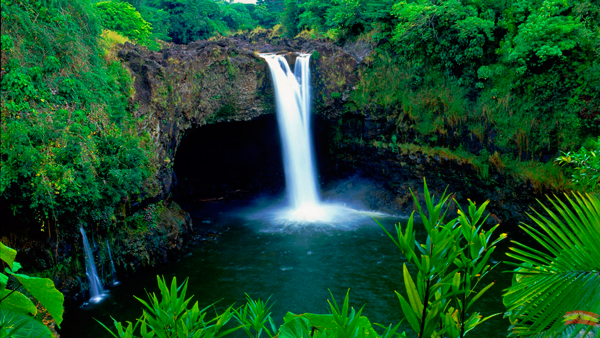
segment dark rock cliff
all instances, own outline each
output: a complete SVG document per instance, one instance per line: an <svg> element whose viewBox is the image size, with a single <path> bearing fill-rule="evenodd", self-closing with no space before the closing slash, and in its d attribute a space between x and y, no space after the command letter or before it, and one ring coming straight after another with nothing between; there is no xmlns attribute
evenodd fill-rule
<svg viewBox="0 0 600 338"><path fill-rule="evenodd" d="M311 64L313 75L313 91L316 112L331 118L338 116L341 110L337 108L342 98L350 93L356 80L358 62L356 58L341 48L329 43L300 39L268 38L264 36L244 36L211 41L199 41L186 45L173 45L158 52L151 52L144 48L130 44L124 45L117 55L133 75L135 92L132 101L137 107L135 115L143 121L142 128L149 133L153 142L154 164L158 169L156 185L147 187L147 193L151 196L164 196L170 192L173 184L173 160L182 136L185 130L215 123L251 120L261 115L274 113L275 105L270 75L267 64L258 54L263 53L285 54L291 65L295 62L296 53L301 52L313 53Z"/></svg>
<svg viewBox="0 0 600 338"><path fill-rule="evenodd" d="M252 120L262 115L274 113L275 103L268 66L258 53L272 53L285 54L290 64L294 64L296 52L313 53L311 60L314 111L331 123L330 155L335 174L341 177L357 172L383 183L389 195L381 195L372 201L372 207L393 210L407 210L412 208L409 188L416 190L422 189L422 178L426 177L433 191L442 192L447 184L461 202L469 198L482 202L490 198L490 210L498 221L516 222L525 219L524 213L535 200L552 191L519 181L491 168L488 173L481 173L473 164L449 153L425 153L418 149L397 149L391 145L391 135L399 133L394 123L383 118L352 111L348 99L359 79L363 60L368 50L357 51L356 47L343 48L324 41L270 37L265 33L218 39L214 41L198 41L185 46L173 45L158 52L151 52L143 48L126 43L118 54L135 79L135 93L132 102L137 105L136 115L145 119L144 126L154 141L156 165L159 169L157 175L157 186L147 189L150 196L166 196L172 189L174 182L173 162L184 131L208 124ZM401 140L411 139L411 135L402 135Z"/></svg>

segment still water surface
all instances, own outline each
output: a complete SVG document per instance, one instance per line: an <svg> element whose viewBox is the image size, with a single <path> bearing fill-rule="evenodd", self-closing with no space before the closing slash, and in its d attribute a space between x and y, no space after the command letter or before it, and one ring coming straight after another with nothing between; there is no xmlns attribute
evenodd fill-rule
<svg viewBox="0 0 600 338"><path fill-rule="evenodd" d="M180 282L189 277L188 295L194 295L202 307L218 301L218 307L222 308L234 303L242 305L246 293L255 299L269 297L275 302L271 313L277 325L282 324L285 312L304 313L328 313L329 289L339 303L350 288L350 302L356 309L365 304L363 312L371 321L387 325L400 321L401 312L394 290L405 291L402 281L402 263L406 261L399 251L375 221L370 217L356 217L342 225L313 224L309 225L273 224L250 209L234 205L220 204L212 207L194 207L191 211L196 228L201 232L214 231L220 233L214 241L206 241L178 262L138 273L110 290L110 295L100 303L69 311L65 315L61 337L110 337L94 318L112 326L111 316L121 321L132 321L141 314L141 305L132 295L145 299L145 291L156 292L156 274L164 275L168 281L175 275ZM501 290L508 286L511 277L501 273L502 266L488 276L488 281L496 280L498 284L481 299L478 308L485 315L502 312ZM486 337L504 337L509 323L498 315L475 330L472 335L480 334ZM377 219L391 232L397 222L406 222L405 218L379 215Z"/></svg>

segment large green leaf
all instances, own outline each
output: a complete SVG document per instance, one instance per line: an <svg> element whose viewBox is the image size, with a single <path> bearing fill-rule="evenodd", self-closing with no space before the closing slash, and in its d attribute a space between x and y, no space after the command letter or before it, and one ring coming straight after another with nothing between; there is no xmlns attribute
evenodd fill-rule
<svg viewBox="0 0 600 338"><path fill-rule="evenodd" d="M542 205L548 216L543 215L536 211L535 216L530 215L536 226L525 225L521 227L547 250L550 254L519 243L519 248L510 248L515 253L507 254L518 261L515 281L503 296L512 324L512 333L520 336L535 335L558 336L562 332L571 328L563 323L566 312L575 311L584 311L600 314L600 200L597 196L581 195L566 196L565 202L557 198L551 199L552 209Z"/></svg>
<svg viewBox="0 0 600 338"><path fill-rule="evenodd" d="M23 338L53 338L53 336L49 329L42 323L30 316L22 313L15 312L0 308L0 337Z"/></svg>
<svg viewBox="0 0 600 338"><path fill-rule="evenodd" d="M12 270L13 266L13 263L15 259L17 253L16 250L4 245L1 241L0 244L0 259L7 263Z"/></svg>
<svg viewBox="0 0 600 338"><path fill-rule="evenodd" d="M45 307L52 316L59 327L63 319L63 314L64 310L63 306L64 300L64 295L56 289L52 280L45 278L31 277L26 275L10 273L17 278L22 285L24 287Z"/></svg>
<svg viewBox="0 0 600 338"><path fill-rule="evenodd" d="M8 276L2 273L0 273L0 291L3 291L6 287L9 278L8 277Z"/></svg>
<svg viewBox="0 0 600 338"><path fill-rule="evenodd" d="M415 332L420 333L420 321L414 311L410 306L408 303L401 294L396 291L397 292L395 292L399 300L402 310L403 314L404 312L405 317Z"/></svg>
<svg viewBox="0 0 600 338"><path fill-rule="evenodd" d="M310 332L310 324L307 318L297 316L285 322L285 324L280 327L279 332L279 338L307 338L311 337Z"/></svg>
<svg viewBox="0 0 600 338"><path fill-rule="evenodd" d="M315 314L307 313L298 315L288 312L283 320L287 323L298 318L302 318L307 319L311 328L313 327L321 334L325 334L329 336L335 335L339 328L332 314ZM371 323L367 317L362 316L358 318L357 326L360 330L357 333L357 337L377 337L377 333L373 328Z"/></svg>
<svg viewBox="0 0 600 338"><path fill-rule="evenodd" d="M0 309L7 309L11 310L15 312L20 312L33 315L37 315L37 310L35 305L28 297L21 293L13 290L6 289L0 292L0 299L3 299L0 305Z"/></svg>

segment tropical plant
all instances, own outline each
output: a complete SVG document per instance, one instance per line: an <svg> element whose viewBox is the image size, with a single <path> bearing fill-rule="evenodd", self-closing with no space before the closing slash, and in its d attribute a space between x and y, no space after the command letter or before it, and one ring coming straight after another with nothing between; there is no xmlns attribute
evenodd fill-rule
<svg viewBox="0 0 600 338"><path fill-rule="evenodd" d="M576 152L568 152L557 158L556 161L561 165L570 165L574 166L571 181L577 186L589 189L593 191L600 188L600 136L598 139L591 142L589 149L583 147Z"/></svg>
<svg viewBox="0 0 600 338"><path fill-rule="evenodd" d="M242 307L234 310L236 320L241 324L244 331L250 338L259 338L265 331L269 337L273 337L273 333L277 331L270 315L270 310L273 304L269 304L270 298L265 301L260 299L254 300L246 293L246 304ZM270 324L270 328L266 326L266 322Z"/></svg>
<svg viewBox="0 0 600 338"><path fill-rule="evenodd" d="M379 325L385 329L384 333L380 336L374 329L371 323L367 317L361 315L363 307L357 311L349 305L349 289L340 308L330 291L332 301L328 301L331 314L317 314L307 313L298 315L288 312L284 318L284 324L279 328L278 337L293 338L305 338L309 337L316 338L334 337L339 338L363 338L372 337L379 338L406 337L404 333L397 332L399 325L386 327Z"/></svg>
<svg viewBox="0 0 600 338"><path fill-rule="evenodd" d="M161 299L155 294L148 294L148 302L137 298L144 306L143 315L137 319L135 325L128 321L126 325L113 319L116 332L111 331L105 324L99 323L115 337L124 338L144 337L173 338L194 337L219 338L241 329L251 338L260 338L264 332L271 338L316 338L320 337L357 338L406 338L405 334L397 332L401 324L385 327L375 324L385 329L381 336L373 328L371 322L362 314L362 308L358 311L349 306L349 289L340 308L332 294L332 301L328 301L332 313L323 315L308 313L298 315L288 312L284 318L284 324L277 330L271 317L269 299L263 301L259 299L254 300L246 293L246 304L238 308L230 306L220 314L216 313L214 318L206 320L206 312L214 303L200 310L197 301L192 308L187 307L192 297L185 299L187 288L187 280L179 287L174 276L169 289L164 279L157 276ZM239 325L224 327L234 317Z"/></svg>
<svg viewBox="0 0 600 338"><path fill-rule="evenodd" d="M59 327L62 321L64 296L55 287L53 281L47 278L40 278L16 273L22 266L15 260L17 251L0 242L0 259L8 266L5 270L6 274L0 272L0 337L12 337L16 338L27 337L35 337L52 338L53 336L48 327L33 318L38 312L36 305L31 299L19 290L28 292L47 310L54 319ZM7 288L10 279L17 284L17 288L11 290Z"/></svg>
<svg viewBox="0 0 600 338"><path fill-rule="evenodd" d="M528 215L536 226L522 224L521 228L535 240L536 247L513 241L515 245L507 255L518 262L506 262L518 267L514 270L513 284L504 295L504 301L511 324L511 334L517 336L558 337L562 334L586 336L593 329L597 334L600 320L600 197L588 194L574 194L570 196L565 194L564 201L556 197L548 199L553 208L547 207L540 202L547 217L534 210L534 215Z"/></svg>
<svg viewBox="0 0 600 338"><path fill-rule="evenodd" d="M229 307L220 314L216 314L211 320L206 318L207 312L214 304L201 309L196 301L192 307L188 307L192 297L186 299L187 286L188 280L178 287L176 276L168 287L164 277L157 276L158 285L160 292L160 298L154 293L147 293L148 302L134 296L144 307L142 316L137 319L134 326L130 321L125 325L113 319L116 331L115 333L102 323L99 323L115 337L128 338L139 337L176 338L191 337L198 338L202 337L213 338L219 338L239 329L240 326L227 329L222 329L234 315L233 308Z"/></svg>
<svg viewBox="0 0 600 338"><path fill-rule="evenodd" d="M58 232L59 226L73 226L82 222L99 221L95 216L122 206L140 196L142 186L151 173L149 154L146 150L149 140L132 113L128 101L133 92L133 80L125 68L117 61L107 61L99 43L101 28L97 19L96 8L91 3L72 0L58 0L51 3L42 2L2 0L1 32L15 42L12 50L2 51L0 91L0 195L4 225L14 233L34 226L50 235Z"/></svg>
<svg viewBox="0 0 600 338"><path fill-rule="evenodd" d="M478 285L492 268L488 262L496 247L497 243L506 237L506 233L492 241L492 236L498 225L486 231L482 229L488 217L483 215L489 201L478 207L470 199L467 213L459 208L457 218L446 220L450 195L444 192L438 201L430 194L424 179L424 195L426 210L422 208L416 196L412 193L419 215L427 234L425 242L420 241L414 228L414 211L410 217L404 230L401 223L396 226L397 237L393 236L382 226L384 230L404 255L416 271L416 278L412 277L407 265L402 266L407 297L396 291L404 315L413 330L421 337L462 337L478 325L498 314L483 318L479 313L471 309L474 303L495 284L494 282L482 287Z"/></svg>

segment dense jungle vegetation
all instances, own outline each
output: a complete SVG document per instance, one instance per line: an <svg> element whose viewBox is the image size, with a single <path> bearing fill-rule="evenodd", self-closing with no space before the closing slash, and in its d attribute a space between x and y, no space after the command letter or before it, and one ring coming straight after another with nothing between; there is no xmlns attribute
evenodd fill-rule
<svg viewBox="0 0 600 338"><path fill-rule="evenodd" d="M365 61L361 80L344 109L395 121L396 130L383 141L396 144L413 143L425 149L444 148L477 164L485 172L491 168L527 177L541 183L569 189L554 160L559 155L565 171L581 189L597 189L600 124L600 5L593 1L395 1L355 0L259 1L257 5L237 4L208 0L93 2L68 0L36 1L2 0L2 174L0 184L3 207L44 228L79 219L106 221L124 200L134 201L152 193L151 178L157 167L148 154L150 140L137 126L128 101L132 96L132 80L111 52L114 45L129 40L155 49L168 41L179 43L277 25L275 31L286 35L328 39L347 47Z"/></svg>
<svg viewBox="0 0 600 338"><path fill-rule="evenodd" d="M116 45L129 41L156 51L169 43L186 44L196 40L272 29L274 34L290 38L325 39L340 45L364 62L359 83L340 109L394 122L394 127L373 147L416 145L419 151L443 151L465 159L480 169L484 180L489 168L559 190L597 193L600 188L600 3L592 0L442 1L430 0L259 0L255 6L214 0L151 0L111 1L63 0L1 0L1 75L0 214L24 225L18 229L0 229L0 235L21 232L53 236L63 229L74 232L81 224L97 224L106 228L118 226L116 220L130 220L126 207L159 194L155 175L160 165L153 155L153 141L141 126L145 117L136 115L131 76L115 56ZM575 278L584 295L591 294L598 277L598 242L590 242L598 233L598 202L594 195L577 195L569 206L553 200L556 212L577 225L567 228L555 217L556 228L543 235L531 227L525 230L552 253L552 257L529 248L515 254L522 276L553 270ZM437 331L426 311L449 325L439 335L463 336L482 317L465 318L468 297L477 298L479 290L462 287L469 272L478 282L476 256L470 264L445 257L448 269L430 274L427 283L407 288L401 308L416 333ZM523 306L524 302L549 304L546 298L534 298L518 287L508 297L512 319L526 318L516 326L518 336L555 328L554 318L540 316L534 306ZM246 308L232 309L221 315L228 320L236 316L250 336L276 335L276 328L267 329L268 317L266 304L249 299ZM447 221L471 229L462 234L432 227L428 234L443 243L453 236L462 239L484 232L480 245L487 250L491 234L477 227L481 213L470 205L469 218ZM353 336L357 326L373 328L345 302L340 310L333 299L331 309L336 332L326 335ZM159 281L165 299L146 306L151 311L173 298L178 311L188 313L185 289L167 288L164 279ZM289 318L286 336L306 336L316 318ZM400 241L411 232L400 227L395 242L416 268L423 268L414 247ZM16 280L28 280L12 269L15 254L1 243L1 258L12 268L5 271ZM206 311L193 307L181 325L201 322ZM9 277L0 272L0 307L11 291L7 289ZM437 291L444 292L454 311L438 310ZM224 334L213 328L221 323L215 319L201 328L216 338ZM542 280L548 291L557 292L556 280ZM157 315L146 313L142 323L160 322ZM426 294L439 277L448 283ZM538 226L549 222L539 214L532 219ZM583 239L574 238L580 230L591 234ZM30 304L21 299L28 314L34 312ZM390 326L383 336L398 335ZM590 220L578 221L583 214ZM573 271L585 271L573 277Z"/></svg>
<svg viewBox="0 0 600 338"><path fill-rule="evenodd" d="M600 44L599 25L600 5L593 1L368 1L332 1L309 0L300 2L287 1L283 23L289 36L325 37L343 44L357 55L365 55L368 66L345 109L394 120L397 131L386 142L415 143L426 148L444 147L462 157L471 158L485 173L492 165L496 170L515 173L533 181L546 181L558 186L564 186L562 179L551 166L553 160L562 151L578 150L582 145L595 153L589 153L590 163L596 161L600 131ZM584 173L589 180L577 180L580 186L597 187L598 172L596 163ZM531 171L532 161L549 164L542 168L539 164ZM368 56L365 51L374 46L376 51ZM568 156L562 159L569 163L573 158Z"/></svg>

